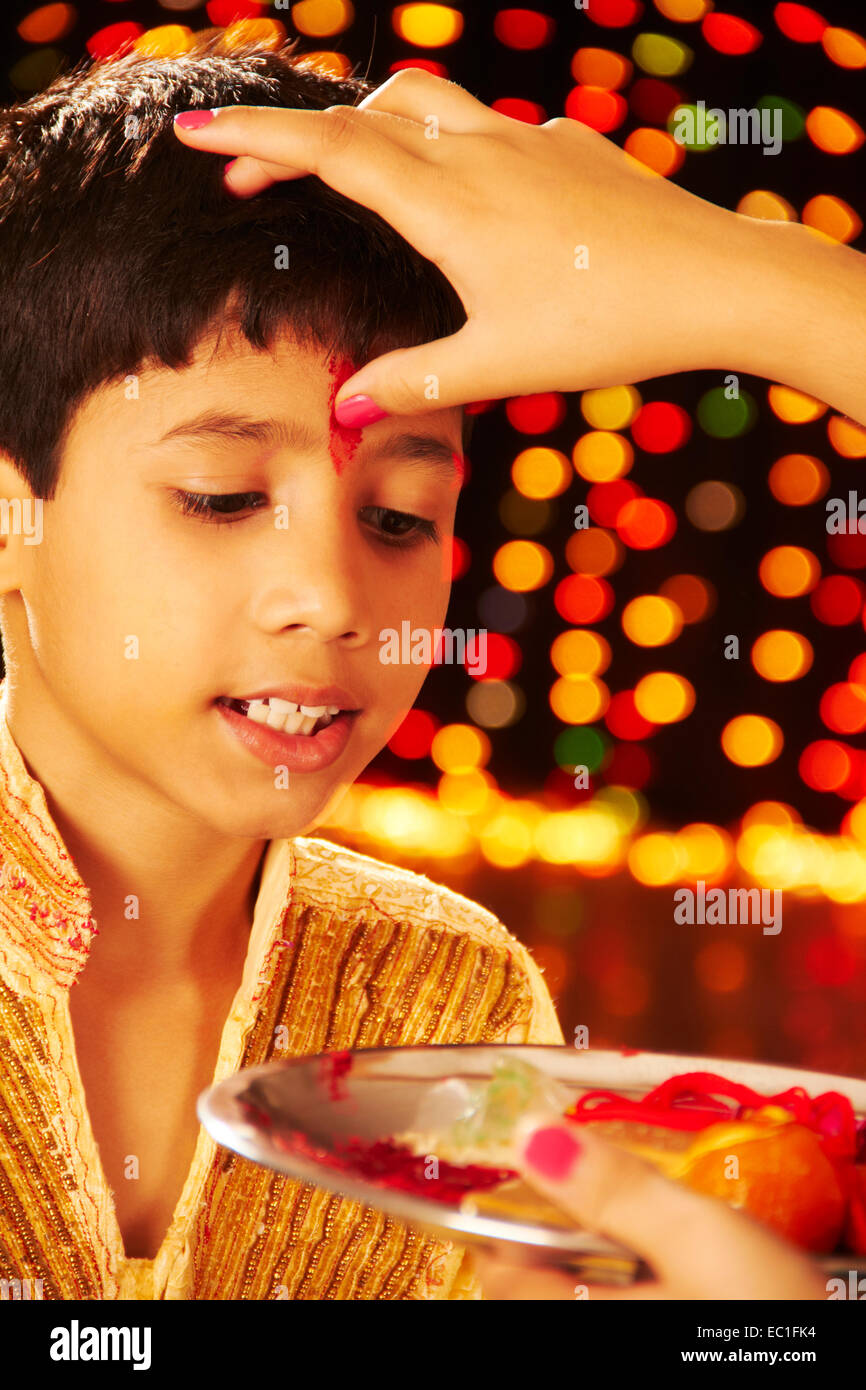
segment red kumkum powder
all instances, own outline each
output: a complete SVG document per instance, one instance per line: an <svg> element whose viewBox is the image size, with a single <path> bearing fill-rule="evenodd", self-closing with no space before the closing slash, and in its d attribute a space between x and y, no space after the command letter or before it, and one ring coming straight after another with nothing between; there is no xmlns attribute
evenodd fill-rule
<svg viewBox="0 0 866 1390"><path fill-rule="evenodd" d="M470 1192L488 1189L520 1176L516 1171L471 1164L459 1167L439 1159L437 1177L425 1176L426 1157L414 1155L410 1149L385 1140L369 1143L354 1135L335 1143L331 1149L323 1149L311 1143L302 1132L290 1131L273 1135L273 1142L284 1151L313 1159L321 1165L353 1175L383 1187L405 1191L417 1196L450 1205L457 1203Z"/></svg>
<svg viewBox="0 0 866 1390"><path fill-rule="evenodd" d="M329 394L329 451L338 477L345 466L354 456L361 439L362 432L361 428L344 426L337 419L334 413L334 404L336 396L341 387L359 368L348 358L338 359L332 356L329 360L328 366L331 383Z"/></svg>

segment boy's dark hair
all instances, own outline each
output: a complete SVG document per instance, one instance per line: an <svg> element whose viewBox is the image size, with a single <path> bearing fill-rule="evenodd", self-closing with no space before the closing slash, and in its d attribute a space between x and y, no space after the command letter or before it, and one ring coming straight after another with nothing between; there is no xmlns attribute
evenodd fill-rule
<svg viewBox="0 0 866 1390"><path fill-rule="evenodd" d="M98 385L131 375L149 358L176 369L188 365L195 345L212 325L235 319L252 346L265 350L280 328L290 328L304 344L348 357L359 366L384 352L450 335L467 320L461 301L443 274L375 213L335 192L314 175L277 183L253 199L236 199L221 186L226 157L188 149L173 135L172 118L178 110L242 104L319 108L357 103L375 86L356 77L336 79L302 64L295 39L275 50L257 42L226 46L222 29L202 30L190 51L171 60L132 54L71 69L33 98L0 111L0 323L0 443L38 498L54 497L63 443L75 410ZM274 268L278 246L288 247L289 270ZM472 417L464 414L464 448Z"/></svg>

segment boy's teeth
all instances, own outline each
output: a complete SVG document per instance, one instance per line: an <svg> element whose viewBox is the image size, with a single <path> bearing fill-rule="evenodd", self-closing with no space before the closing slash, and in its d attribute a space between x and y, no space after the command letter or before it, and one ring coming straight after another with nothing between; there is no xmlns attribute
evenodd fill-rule
<svg viewBox="0 0 866 1390"><path fill-rule="evenodd" d="M300 705L274 696L267 699L255 699L247 702L247 717L256 722L286 733L306 735L310 734L318 723L320 727L326 727L335 715L340 713L340 707L310 706Z"/></svg>

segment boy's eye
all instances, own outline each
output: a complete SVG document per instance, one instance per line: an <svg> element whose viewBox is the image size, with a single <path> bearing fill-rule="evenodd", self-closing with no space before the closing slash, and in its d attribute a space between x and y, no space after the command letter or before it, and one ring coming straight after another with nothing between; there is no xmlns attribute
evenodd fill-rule
<svg viewBox="0 0 866 1390"><path fill-rule="evenodd" d="M184 514L196 516L206 521L214 521L218 524L233 520L235 513L250 509L258 510L262 508L253 506L255 498L263 498L263 494L254 492L230 494L200 494L173 489L171 493L174 502Z"/></svg>
<svg viewBox="0 0 866 1390"><path fill-rule="evenodd" d="M370 507L363 510L374 515L383 529L380 533L380 539L383 544L405 548L421 544L425 539L435 542L439 540L439 529L435 522L415 515L381 507Z"/></svg>
<svg viewBox="0 0 866 1390"><path fill-rule="evenodd" d="M183 514L197 517L206 522L220 524L230 523L237 519L240 513L249 510L258 511L267 500L263 494L255 492L227 494L201 494L172 488L171 493L173 502ZM381 543L393 547L408 548L428 539L436 542L440 538L437 523L415 515L381 507L369 507L362 510L373 516ZM262 499L262 503L255 505L256 499Z"/></svg>

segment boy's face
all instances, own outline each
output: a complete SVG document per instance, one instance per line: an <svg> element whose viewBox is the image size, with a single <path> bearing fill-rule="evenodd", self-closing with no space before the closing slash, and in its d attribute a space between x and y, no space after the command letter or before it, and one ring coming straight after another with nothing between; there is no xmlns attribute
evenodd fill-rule
<svg viewBox="0 0 866 1390"><path fill-rule="evenodd" d="M52 709L48 728L63 738L62 756L79 761L81 773L162 800L227 835L274 838L304 833L316 824L388 740L414 703L429 667L380 661L380 629L433 629L444 624L450 585L450 543L459 488L449 451L461 452L461 411L456 408L380 421L360 432L341 432L330 414L337 365L283 333L272 354L254 351L242 336L230 333L214 356L212 338L199 346L191 368L176 372L161 367L99 390L77 411L65 446L57 495L44 505L42 544L19 544L20 591L5 608L23 696ZM331 765L286 776L249 751L215 703L221 695L238 699L291 683L343 687L358 709L345 748ZM281 423L295 442L265 442L217 433L182 437L177 427L207 413ZM173 500L172 489L201 494L256 494L232 501L229 521L184 515ZM407 433L440 441L444 460L408 463L392 442ZM440 538L431 541L392 511L435 521Z"/></svg>

